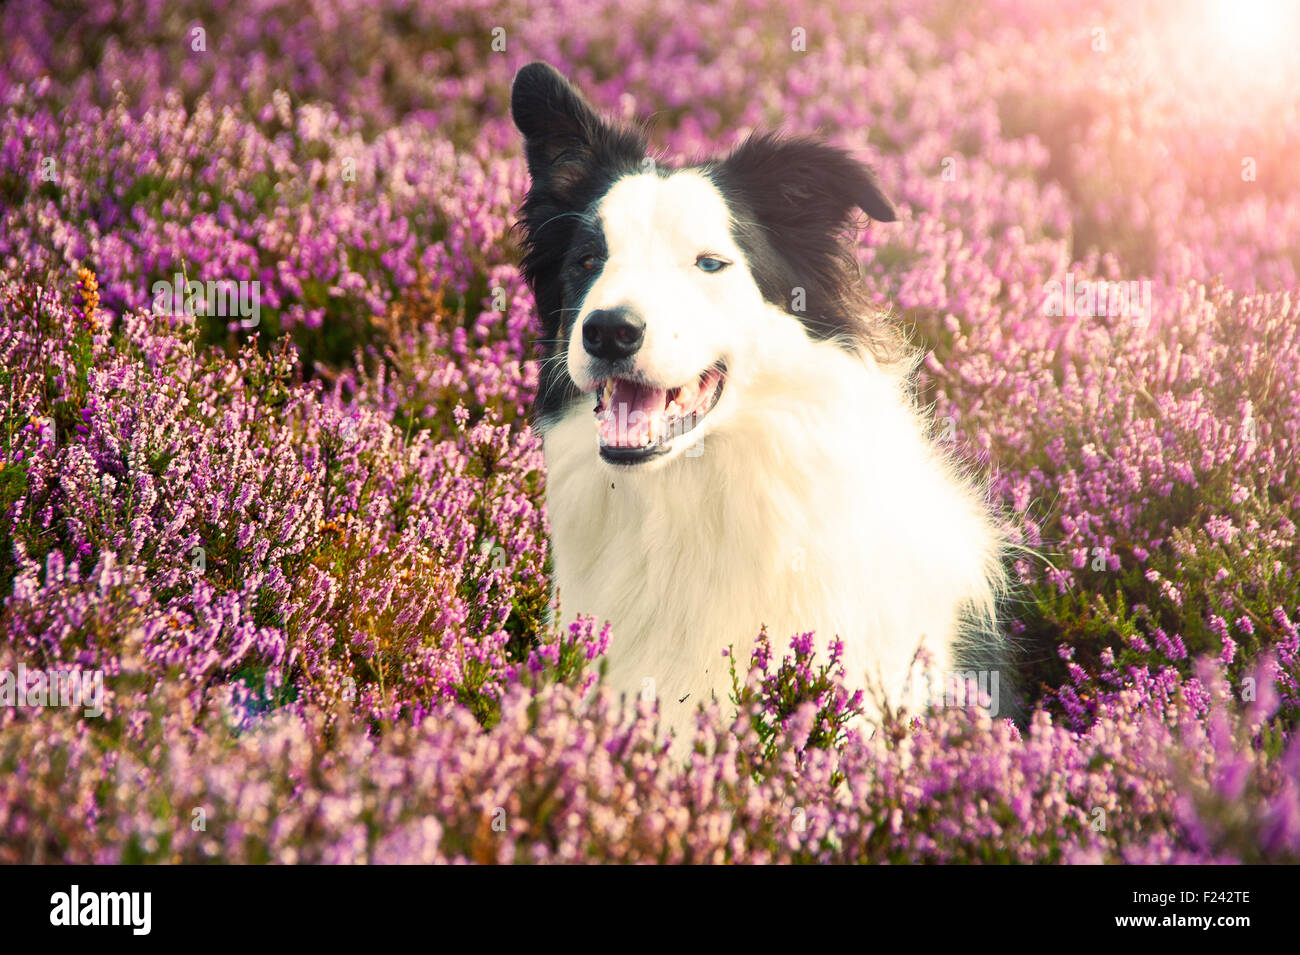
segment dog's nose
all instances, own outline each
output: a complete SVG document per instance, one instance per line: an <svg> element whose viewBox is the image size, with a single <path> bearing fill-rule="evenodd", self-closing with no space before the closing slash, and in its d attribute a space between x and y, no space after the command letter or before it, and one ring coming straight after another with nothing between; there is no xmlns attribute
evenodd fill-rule
<svg viewBox="0 0 1300 955"><path fill-rule="evenodd" d="M646 323L634 310L625 307L599 309L590 313L584 321L582 331L584 348L591 356L612 361L627 358L636 352L642 344Z"/></svg>

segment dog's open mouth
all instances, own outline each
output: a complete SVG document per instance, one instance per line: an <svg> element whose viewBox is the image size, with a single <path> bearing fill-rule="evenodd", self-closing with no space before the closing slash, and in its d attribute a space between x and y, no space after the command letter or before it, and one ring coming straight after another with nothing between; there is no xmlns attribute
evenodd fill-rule
<svg viewBox="0 0 1300 955"><path fill-rule="evenodd" d="M719 365L708 368L696 381L675 388L663 389L617 377L606 379L596 391L597 401L595 411L601 454L608 462L620 464L635 464L668 452L675 439L693 430L716 405L721 396L725 382L725 368Z"/></svg>

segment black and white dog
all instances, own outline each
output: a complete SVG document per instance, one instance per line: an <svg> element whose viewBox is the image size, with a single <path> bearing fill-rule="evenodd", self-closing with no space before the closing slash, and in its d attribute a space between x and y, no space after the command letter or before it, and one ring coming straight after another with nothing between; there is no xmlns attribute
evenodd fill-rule
<svg viewBox="0 0 1300 955"><path fill-rule="evenodd" d="M898 700L922 641L937 670L1000 665L997 602L1007 582L1001 562L1007 543L978 486L933 442L911 386L918 358L863 293L845 232L858 208L881 223L896 217L874 174L843 151L812 140L754 136L725 158L671 170L651 160L642 134L606 121L550 65L535 63L521 69L514 82L511 113L524 138L532 183L521 209L523 272L535 295L547 347L534 420L544 439L555 588L567 619L584 613L612 622L608 683L630 697L653 692L667 725L682 731L700 701L726 700L731 686L722 649L732 644L742 666L762 624L779 648L792 633L815 630L822 645L839 634L849 680L860 687L870 679Z"/></svg>

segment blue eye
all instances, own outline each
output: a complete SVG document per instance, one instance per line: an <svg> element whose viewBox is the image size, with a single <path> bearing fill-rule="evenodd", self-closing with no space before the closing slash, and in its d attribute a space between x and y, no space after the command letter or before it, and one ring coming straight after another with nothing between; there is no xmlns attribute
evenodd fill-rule
<svg viewBox="0 0 1300 955"><path fill-rule="evenodd" d="M710 255L701 255L697 257L695 264L698 268L707 273L713 273L720 272L731 264L729 261Z"/></svg>

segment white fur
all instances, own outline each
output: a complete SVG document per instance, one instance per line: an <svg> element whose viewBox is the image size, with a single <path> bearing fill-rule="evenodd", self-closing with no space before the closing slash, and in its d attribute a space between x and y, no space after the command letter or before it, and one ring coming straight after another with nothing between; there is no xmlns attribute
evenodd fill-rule
<svg viewBox="0 0 1300 955"><path fill-rule="evenodd" d="M742 676L759 627L766 625L779 654L792 634L815 629L822 648L837 633L843 641L849 682L862 687L871 676L897 701L922 640L940 669L948 669L963 603L989 628L1002 581L1000 537L977 489L926 436L925 421L910 394L910 367L888 370L836 343L811 340L798 320L763 300L729 231L727 203L707 179L691 171L669 177L633 176L615 183L598 208L610 252L604 269L583 302L567 357L570 374L584 391L593 388L580 338L581 316L593 309L629 304L648 322L637 370L669 387L692 379L720 357L729 371L722 400L697 429L677 439L672 454L648 467L614 468L599 458L592 404L579 403L547 427L544 437L556 593L566 620L585 613L613 623L608 685L631 700L651 689L666 724L682 733L699 703L731 692L724 647L734 646ZM705 250L724 255L736 264L719 274L701 273L692 263Z"/></svg>

